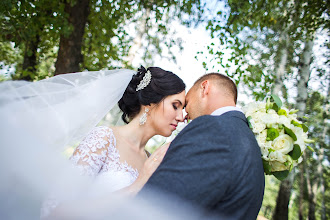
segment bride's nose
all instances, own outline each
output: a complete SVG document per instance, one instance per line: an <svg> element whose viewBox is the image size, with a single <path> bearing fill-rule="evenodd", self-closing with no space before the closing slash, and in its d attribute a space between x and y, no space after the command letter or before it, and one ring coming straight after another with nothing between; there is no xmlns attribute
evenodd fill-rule
<svg viewBox="0 0 330 220"><path fill-rule="evenodd" d="M179 111L176 117L176 120L180 122L183 122L184 118L183 116L183 112L181 111L180 113Z"/></svg>

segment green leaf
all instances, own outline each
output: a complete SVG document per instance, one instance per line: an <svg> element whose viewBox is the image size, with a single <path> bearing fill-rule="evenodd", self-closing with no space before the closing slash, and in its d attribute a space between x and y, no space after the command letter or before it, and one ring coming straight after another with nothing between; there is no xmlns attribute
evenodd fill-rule
<svg viewBox="0 0 330 220"><path fill-rule="evenodd" d="M285 126L284 127L285 133L289 135L294 141L297 141L297 137L296 136L292 130Z"/></svg>
<svg viewBox="0 0 330 220"><path fill-rule="evenodd" d="M267 138L268 138L272 141L279 136L279 131L277 129L273 128L269 128L268 130L267 128Z"/></svg>
<svg viewBox="0 0 330 220"><path fill-rule="evenodd" d="M315 152L313 148L307 145L307 148L313 152Z"/></svg>
<svg viewBox="0 0 330 220"><path fill-rule="evenodd" d="M289 170L286 170L282 171L277 171L272 173L278 180L282 181L288 176L289 172Z"/></svg>
<svg viewBox="0 0 330 220"><path fill-rule="evenodd" d="M250 121L252 118L253 117L249 116L247 118L248 124L251 130L252 128L253 130L253 127Z"/></svg>
<svg viewBox="0 0 330 220"><path fill-rule="evenodd" d="M302 154L300 146L298 144L294 144L294 147L292 151L290 152L289 153L289 154L293 160L298 160L298 159Z"/></svg>
<svg viewBox="0 0 330 220"><path fill-rule="evenodd" d="M304 132L307 132L308 131L308 127L304 124L301 124Z"/></svg>
<svg viewBox="0 0 330 220"><path fill-rule="evenodd" d="M271 108L277 112L279 109L279 108L276 103L272 103Z"/></svg>
<svg viewBox="0 0 330 220"><path fill-rule="evenodd" d="M270 99L268 96L266 106L266 111L267 113L268 109L272 107L272 105L270 101Z"/></svg>
<svg viewBox="0 0 330 220"><path fill-rule="evenodd" d="M282 107L282 103L281 99L277 96L273 94L272 93L271 97L276 105L277 105L278 109L280 109Z"/></svg>
<svg viewBox="0 0 330 220"><path fill-rule="evenodd" d="M267 161L263 159L262 159L264 171L266 174L267 175L271 175L272 174L271 171L271 167L268 161Z"/></svg>
<svg viewBox="0 0 330 220"><path fill-rule="evenodd" d="M296 110L292 109L293 110L290 110L289 114L294 114L298 112L300 110Z"/></svg>
<svg viewBox="0 0 330 220"><path fill-rule="evenodd" d="M291 156L289 155L288 155L286 163L285 161L287 167L289 164L289 172L291 172L293 168L293 160Z"/></svg>
<svg viewBox="0 0 330 220"><path fill-rule="evenodd" d="M297 127L301 127L302 129L302 126L299 122L292 120L291 123L292 124Z"/></svg>

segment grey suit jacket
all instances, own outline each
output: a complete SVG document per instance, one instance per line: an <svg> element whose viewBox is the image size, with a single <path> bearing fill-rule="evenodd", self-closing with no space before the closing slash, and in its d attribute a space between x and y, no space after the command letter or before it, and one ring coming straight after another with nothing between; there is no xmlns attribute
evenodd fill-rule
<svg viewBox="0 0 330 220"><path fill-rule="evenodd" d="M261 157L260 149L243 113L236 111L231 111L219 116L202 116L195 119L181 131L171 144L166 155L158 168L148 181L140 193L141 195L150 188L155 188L190 202L195 205L202 207L210 213L216 213L223 219L256 219L262 203L264 188L264 172Z"/></svg>

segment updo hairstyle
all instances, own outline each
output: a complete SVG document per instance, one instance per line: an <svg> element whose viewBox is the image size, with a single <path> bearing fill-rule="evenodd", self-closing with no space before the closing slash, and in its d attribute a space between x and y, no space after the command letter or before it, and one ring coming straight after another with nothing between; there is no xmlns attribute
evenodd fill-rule
<svg viewBox="0 0 330 220"><path fill-rule="evenodd" d="M149 105L152 103L157 104L159 103L168 96L180 93L185 90L185 85L182 79L170 71L166 71L160 68L156 67L150 67L145 69L142 65L137 72L132 78L125 91L122 97L118 102L119 108L123 111L122 118L125 123L129 123L135 116L139 114L142 105ZM141 81L145 75L148 69L151 74L151 80L149 84L144 88L138 91L136 91L137 86Z"/></svg>

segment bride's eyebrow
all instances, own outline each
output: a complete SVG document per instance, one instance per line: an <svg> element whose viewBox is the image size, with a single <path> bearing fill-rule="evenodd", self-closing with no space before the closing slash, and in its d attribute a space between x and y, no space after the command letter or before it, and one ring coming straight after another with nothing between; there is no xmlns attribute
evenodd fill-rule
<svg viewBox="0 0 330 220"><path fill-rule="evenodd" d="M177 99L173 101L176 102L180 102L178 103L182 106L183 105L181 101Z"/></svg>

